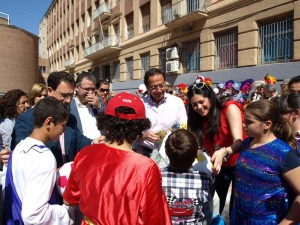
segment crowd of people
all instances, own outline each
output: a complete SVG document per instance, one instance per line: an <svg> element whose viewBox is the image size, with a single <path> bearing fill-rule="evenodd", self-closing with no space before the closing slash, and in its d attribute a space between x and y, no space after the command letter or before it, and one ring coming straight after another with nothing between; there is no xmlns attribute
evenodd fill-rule
<svg viewBox="0 0 300 225"><path fill-rule="evenodd" d="M232 185L229 212L231 225L250 224L300 224L300 155L299 151L300 137L300 76L282 80L279 92L276 87L277 78L268 74L262 80L228 81L219 83L212 89L212 79L198 75L192 84L182 84L172 87L166 80L165 74L159 69L153 67L145 73L144 82L135 94L123 92L111 97L109 82L105 80L96 81L95 77L87 72L80 73L76 80L66 72L53 72L48 76L47 85L34 84L28 95L20 90L7 91L0 102L1 119L0 132L3 146L0 152L2 169L1 220L3 224L144 224L179 225L184 224L225 225L222 215L230 185ZM68 166L70 171L63 193L58 193L59 170Z"/></svg>

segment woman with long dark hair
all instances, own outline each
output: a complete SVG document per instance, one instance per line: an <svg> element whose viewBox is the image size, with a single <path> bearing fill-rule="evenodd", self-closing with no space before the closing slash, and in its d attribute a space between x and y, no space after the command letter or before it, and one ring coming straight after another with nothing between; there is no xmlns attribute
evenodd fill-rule
<svg viewBox="0 0 300 225"><path fill-rule="evenodd" d="M242 141L245 136L242 127L243 115L242 106L237 101L229 100L221 103L217 98L212 88L204 82L198 82L188 87L187 97L189 101L188 112L188 129L194 132L198 137L203 136L204 146L208 151L212 157L213 165L216 176L215 183L215 187L220 199L220 214L222 213L225 203L230 183L235 181L235 164L238 154L227 157L230 154L239 150L241 146ZM230 212L231 212L233 201L233 194L231 195ZM223 158L225 162L222 164Z"/></svg>

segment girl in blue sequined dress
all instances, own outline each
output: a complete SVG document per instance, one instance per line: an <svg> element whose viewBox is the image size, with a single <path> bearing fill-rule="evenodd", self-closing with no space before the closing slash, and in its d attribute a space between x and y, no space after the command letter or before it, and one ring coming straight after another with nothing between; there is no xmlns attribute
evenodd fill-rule
<svg viewBox="0 0 300 225"><path fill-rule="evenodd" d="M236 175L234 207L231 219L231 225L250 225L297 224L300 220L300 162L298 152L298 146L289 126L286 120L280 116L280 110L277 104L267 100L259 100L247 106L244 113L245 119L244 128L248 136L243 142L241 152L236 164Z"/></svg>

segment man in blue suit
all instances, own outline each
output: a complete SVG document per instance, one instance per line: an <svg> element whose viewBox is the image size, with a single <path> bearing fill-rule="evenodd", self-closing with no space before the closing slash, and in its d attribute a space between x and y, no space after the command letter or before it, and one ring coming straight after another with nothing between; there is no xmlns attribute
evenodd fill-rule
<svg viewBox="0 0 300 225"><path fill-rule="evenodd" d="M83 72L78 75L76 80L75 95L70 105L70 111L77 119L77 125L79 130L81 130L84 135L89 138L93 139L100 136L100 132L97 127L97 121L96 116L97 118L98 113L103 111L103 107L105 107L105 103L101 104L100 100L96 94L96 87L95 89L96 78L91 73L87 72Z"/></svg>
<svg viewBox="0 0 300 225"><path fill-rule="evenodd" d="M69 117L64 134L62 136L59 141L55 142L47 142L46 146L51 150L55 157L57 162L57 167L61 166L66 162L73 161L75 156L78 151L84 147L93 143L99 143L102 139L102 137L97 137L94 141L84 136L77 126L77 121L76 117L72 114L70 114ZM47 81L48 85L48 95L54 97L63 103L68 108L73 98L75 86L75 81L73 77L66 72L52 72L49 76ZM33 108L20 115L17 119L13 130L12 137L11 149L14 149L17 144L22 140L29 136L33 129L34 124L33 121Z"/></svg>

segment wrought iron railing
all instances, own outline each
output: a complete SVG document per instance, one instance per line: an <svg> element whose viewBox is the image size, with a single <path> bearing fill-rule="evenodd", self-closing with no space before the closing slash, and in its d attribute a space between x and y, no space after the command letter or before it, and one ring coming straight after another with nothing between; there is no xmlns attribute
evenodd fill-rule
<svg viewBox="0 0 300 225"><path fill-rule="evenodd" d="M111 13L111 9L109 4L108 3L105 3L101 4L95 11L94 9L93 16L93 20L104 13Z"/></svg>
<svg viewBox="0 0 300 225"><path fill-rule="evenodd" d="M96 52L103 50L104 48L116 46L119 44L120 38L117 36L108 36L110 37L106 37L101 41L100 41L89 47L85 49L85 56L88 56Z"/></svg>
<svg viewBox="0 0 300 225"><path fill-rule="evenodd" d="M169 7L166 7L163 13L162 19L162 23L165 24L170 22L176 19L186 15L192 13L196 11L202 11L206 12L207 2L207 0L183 0Z"/></svg>

